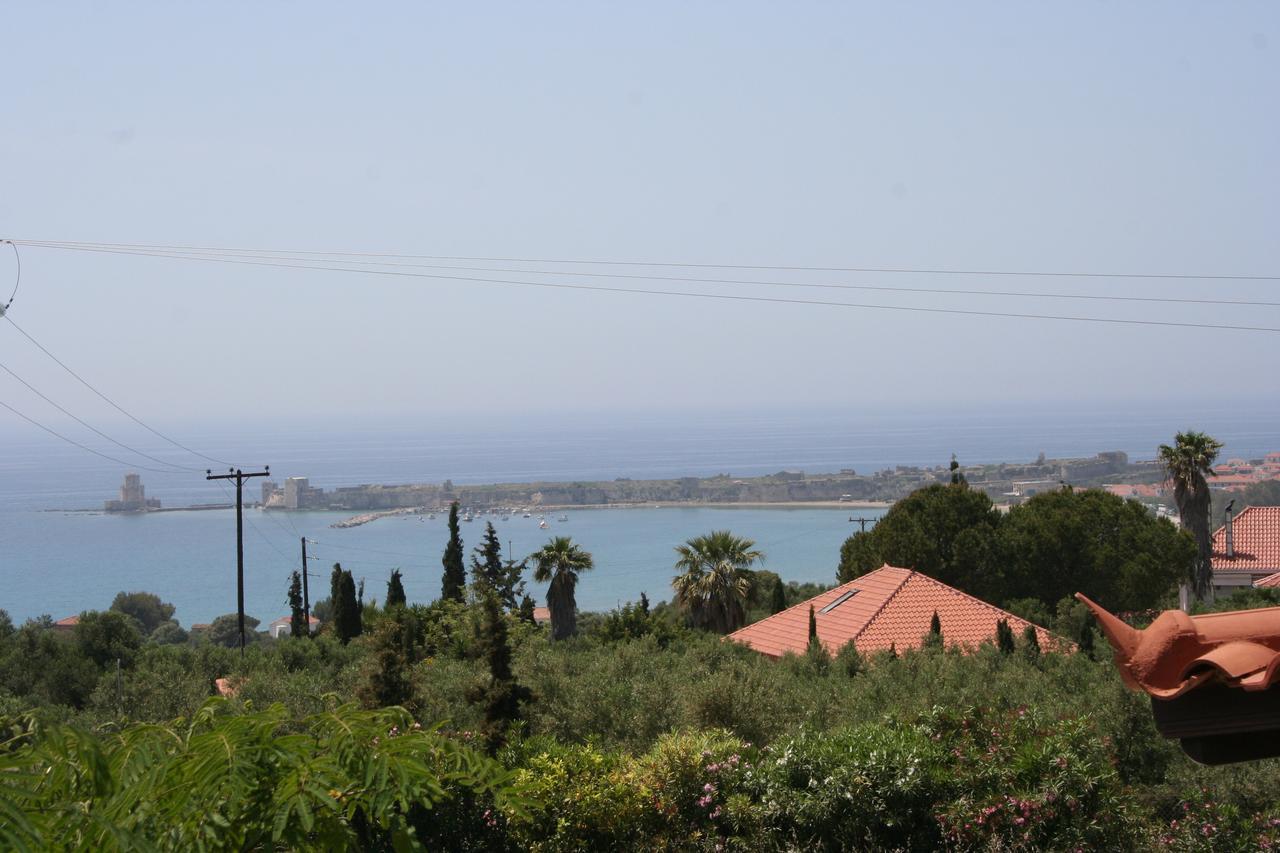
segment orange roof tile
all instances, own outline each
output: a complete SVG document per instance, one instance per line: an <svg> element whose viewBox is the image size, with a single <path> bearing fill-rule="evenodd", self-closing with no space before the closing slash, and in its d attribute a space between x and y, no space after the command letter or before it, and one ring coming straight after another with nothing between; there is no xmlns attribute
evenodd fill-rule
<svg viewBox="0 0 1280 853"><path fill-rule="evenodd" d="M1228 558L1226 554L1226 526L1221 527L1213 533L1212 546L1213 550L1212 565L1215 572L1226 571L1245 571L1255 573L1273 573L1280 569L1280 507L1249 506L1235 516L1233 523L1233 556Z"/></svg>
<svg viewBox="0 0 1280 853"><path fill-rule="evenodd" d="M549 607L539 606L534 608L533 613L534 619L536 624L542 624L549 623L551 618Z"/></svg>
<svg viewBox="0 0 1280 853"><path fill-rule="evenodd" d="M1179 610L1164 611L1150 626L1142 630L1133 628L1082 595L1077 593L1077 598L1090 607L1113 648L1116 664L1126 684L1161 699L1174 699L1201 685L1217 683L1250 691L1265 690L1275 683L1280 672L1280 607L1190 616Z"/></svg>
<svg viewBox="0 0 1280 853"><path fill-rule="evenodd" d="M1276 588L1280 587L1280 571L1264 578L1255 581L1253 586L1257 588Z"/></svg>
<svg viewBox="0 0 1280 853"><path fill-rule="evenodd" d="M944 640L948 645L975 646L994 639L997 621L1004 618L1018 636L1030 623L918 572L887 565L730 634L728 638L772 657L803 652L808 643L809 607L813 606L819 641L833 654L852 639L859 652L870 653L889 649L891 645L901 650L919 647L929 630L933 613L938 612ZM1063 647L1065 642L1036 625L1037 636L1042 648Z"/></svg>
<svg viewBox="0 0 1280 853"><path fill-rule="evenodd" d="M80 615L72 615L56 621L53 627L64 628L71 628L75 626L80 622Z"/></svg>

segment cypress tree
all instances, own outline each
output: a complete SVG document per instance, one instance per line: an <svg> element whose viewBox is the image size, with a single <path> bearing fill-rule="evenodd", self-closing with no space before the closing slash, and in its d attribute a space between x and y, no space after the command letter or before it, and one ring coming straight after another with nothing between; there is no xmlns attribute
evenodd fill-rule
<svg viewBox="0 0 1280 853"><path fill-rule="evenodd" d="M1079 650L1087 655L1090 659L1094 659L1094 644L1093 617L1091 613L1083 620L1077 640L1077 645Z"/></svg>
<svg viewBox="0 0 1280 853"><path fill-rule="evenodd" d="M448 525L450 536L442 559L443 571L441 599L450 599L460 602L464 601L464 591L466 582L463 558L463 545L460 533L458 502L454 501L450 507Z"/></svg>
<svg viewBox="0 0 1280 853"><path fill-rule="evenodd" d="M1007 620L1002 618L997 622L996 629L996 636L997 646L1000 651L1005 654L1012 654L1015 650L1015 644L1013 632L1009 625Z"/></svg>
<svg viewBox="0 0 1280 853"><path fill-rule="evenodd" d="M519 616L520 620L532 625L536 625L535 610L536 605L534 600L531 596L525 595L522 600L519 609Z"/></svg>
<svg viewBox="0 0 1280 853"><path fill-rule="evenodd" d="M288 601L291 611L290 632L293 637L305 637L309 635L309 630L303 609L301 586L301 575L297 570L291 573L291 580L288 593Z"/></svg>
<svg viewBox="0 0 1280 853"><path fill-rule="evenodd" d="M403 607L407 602L405 591L402 583L402 575L399 569L394 569L388 582L385 603L387 609L398 606Z"/></svg>
<svg viewBox="0 0 1280 853"><path fill-rule="evenodd" d="M935 610L931 618L929 632L925 635L923 644L925 648L936 649L940 649L944 647L939 613Z"/></svg>
<svg viewBox="0 0 1280 853"><path fill-rule="evenodd" d="M469 701L481 705L484 715L483 732L490 754L495 754L505 742L507 729L521 717L520 706L532 700L532 693L528 688L517 683L511 668L512 653L508 640L507 622L497 597L492 590L484 589L481 596L484 615L481 638L481 648L489 666L489 680L486 685L472 690L468 695Z"/></svg>
<svg viewBox="0 0 1280 853"><path fill-rule="evenodd" d="M330 599L335 617L337 612L337 604L339 600L342 577L343 571L340 563L335 562L331 573L330 582L331 586Z"/></svg>
<svg viewBox="0 0 1280 853"><path fill-rule="evenodd" d="M1037 632L1034 626L1027 625L1023 633L1023 648L1028 657L1034 658L1039 656L1041 653Z"/></svg>
<svg viewBox="0 0 1280 853"><path fill-rule="evenodd" d="M817 638L817 627L815 610L813 605L811 604L809 608L808 629L808 639L810 643L814 642Z"/></svg>
<svg viewBox="0 0 1280 853"><path fill-rule="evenodd" d="M409 705L413 695L412 666L416 659L415 653L416 621L410 611L401 606L389 611L372 632L372 651L367 661L363 681L357 692L363 704L371 708Z"/></svg>
<svg viewBox="0 0 1280 853"><path fill-rule="evenodd" d="M645 592L641 591L639 601L638 608L642 615L647 618L650 612L650 603Z"/></svg>
<svg viewBox="0 0 1280 853"><path fill-rule="evenodd" d="M771 594L770 613L775 614L785 610L787 606L786 599L786 593L784 585L780 577L775 580Z"/></svg>
<svg viewBox="0 0 1280 853"><path fill-rule="evenodd" d="M478 589L483 585L498 593L500 604L502 600L501 587L503 570L500 543L495 530L491 522L487 522L481 543L474 549L471 559L471 571L472 583Z"/></svg>
<svg viewBox="0 0 1280 853"><path fill-rule="evenodd" d="M340 570L340 577L338 585L338 594L334 604L334 626L337 637L344 645L362 633L362 613L357 599L356 586L351 572Z"/></svg>

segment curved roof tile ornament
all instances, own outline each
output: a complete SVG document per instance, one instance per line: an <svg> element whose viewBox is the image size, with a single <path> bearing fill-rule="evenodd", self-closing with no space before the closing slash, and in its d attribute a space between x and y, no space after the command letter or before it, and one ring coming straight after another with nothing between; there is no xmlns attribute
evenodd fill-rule
<svg viewBox="0 0 1280 853"><path fill-rule="evenodd" d="M1126 684L1161 699L1174 699L1201 685L1216 684L1252 691L1265 690L1275 684L1280 673L1280 607L1189 616L1181 611L1165 611L1147 628L1139 631L1078 592L1076 597L1090 608L1113 649L1117 666Z"/></svg>
<svg viewBox="0 0 1280 853"><path fill-rule="evenodd" d="M1180 611L1166 611L1144 630L1135 629L1084 596L1076 595L1094 614L1113 649L1117 667L1127 686L1150 694L1155 727L1165 738L1178 739L1185 753L1198 762L1211 765L1280 757L1280 688L1269 689L1280 684L1280 607L1190 616Z"/></svg>

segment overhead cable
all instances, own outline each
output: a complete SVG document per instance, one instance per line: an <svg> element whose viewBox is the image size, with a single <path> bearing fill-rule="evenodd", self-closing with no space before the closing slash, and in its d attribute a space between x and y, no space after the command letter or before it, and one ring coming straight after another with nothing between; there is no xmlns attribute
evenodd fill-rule
<svg viewBox="0 0 1280 853"><path fill-rule="evenodd" d="M1120 325L1277 333L1280 327L1188 322L1180 321L993 311L969 309L845 302L733 294L695 292L535 281L449 275L396 270L358 269L276 261L260 261L192 254L103 249L98 251L119 254L275 268L440 280L553 289L673 297L677 298L801 305L851 309L1030 320L1043 320Z"/></svg>
<svg viewBox="0 0 1280 853"><path fill-rule="evenodd" d="M91 384L56 356L15 322L10 315L6 314L2 317L9 322L16 330L74 378L108 404L137 424L163 440L193 455L218 464L233 467L233 463L217 459L195 450L177 441L146 423L122 407Z"/></svg>
<svg viewBox="0 0 1280 853"><path fill-rule="evenodd" d="M1280 275L1136 273L1130 272L1011 270L985 269L779 265L583 259L439 255L335 251L281 250L203 246L124 243L100 243L79 241L15 240L20 243L66 246L83 246L190 251L270 252L277 254L327 256L401 258L409 259L484 262L625 266L709 269L727 269L808 272L834 272L902 274L1009 276L1067 278L1117 278L1171 280L1268 281L1280 281Z"/></svg>
<svg viewBox="0 0 1280 853"><path fill-rule="evenodd" d="M699 284L759 286L923 294L1116 302L1263 307L1280 307L1280 301L1209 298L1191 298L997 290L917 287L912 286L722 278L610 272L595 272L505 267L485 267L344 259L349 253L309 253L315 257L303 257L304 253L288 251L216 249L193 249L177 254L183 250L160 248L118 248L107 245L92 246L35 242L23 243L34 247L143 256L188 258L192 253L201 258L233 258L314 263L341 263L359 269L369 266L530 275L552 275L582 278L675 282Z"/></svg>
<svg viewBox="0 0 1280 853"><path fill-rule="evenodd" d="M70 438L24 414L3 401L0 401L0 406L6 409L29 423L65 442L95 455L126 467L162 474L173 474L180 473L172 469L159 469L146 466L133 464L99 451Z"/></svg>
<svg viewBox="0 0 1280 853"><path fill-rule="evenodd" d="M160 459L121 442L90 424L66 409L33 386L7 366L0 362L0 368L7 373L32 392L56 409L99 436L127 451L162 465L168 466L176 471L197 471L198 469L177 465L166 460Z"/></svg>

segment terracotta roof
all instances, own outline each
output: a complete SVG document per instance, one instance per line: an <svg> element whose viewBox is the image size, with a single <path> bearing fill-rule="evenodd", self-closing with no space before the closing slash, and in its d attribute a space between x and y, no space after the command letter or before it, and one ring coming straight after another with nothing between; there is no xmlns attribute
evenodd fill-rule
<svg viewBox="0 0 1280 853"><path fill-rule="evenodd" d="M291 624L292 620L292 616L283 616L270 623L270 627L281 626ZM320 620L313 615L309 617L309 624L314 625L319 624Z"/></svg>
<svg viewBox="0 0 1280 853"><path fill-rule="evenodd" d="M1190 616L1179 610L1164 611L1150 626L1142 630L1133 628L1082 595L1077 593L1077 598L1090 607L1113 648L1117 666L1126 684L1161 699L1172 699L1202 685L1219 684L1251 691L1265 690L1278 680L1280 673L1280 607Z"/></svg>
<svg viewBox="0 0 1280 853"><path fill-rule="evenodd" d="M80 622L80 615L72 615L59 620L54 623L54 627L63 628L71 628L75 626Z"/></svg>
<svg viewBox="0 0 1280 853"><path fill-rule="evenodd" d="M892 644L899 651L919 647L929 630L933 613L938 612L944 640L948 645L975 646L994 639L998 620L1005 619L1018 637L1031 623L918 572L888 565L732 633L728 637L771 657L803 652L808 643L809 607L813 605L819 641L833 654L852 639L859 652L870 653L889 649ZM1062 647L1068 644L1037 625L1036 630L1041 648Z"/></svg>
<svg viewBox="0 0 1280 853"><path fill-rule="evenodd" d="M550 623L550 611L548 607L534 607L533 614L535 623L540 624Z"/></svg>
<svg viewBox="0 0 1280 853"><path fill-rule="evenodd" d="M1280 507L1249 506L1235 516L1233 523L1233 557L1227 558L1226 553L1226 525L1214 532L1212 542L1213 553L1212 562L1214 571L1240 571L1273 573L1280 569Z"/></svg>
<svg viewBox="0 0 1280 853"><path fill-rule="evenodd" d="M1276 588L1280 587L1280 571L1264 578L1255 581L1253 585L1257 588Z"/></svg>

